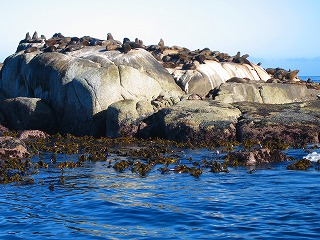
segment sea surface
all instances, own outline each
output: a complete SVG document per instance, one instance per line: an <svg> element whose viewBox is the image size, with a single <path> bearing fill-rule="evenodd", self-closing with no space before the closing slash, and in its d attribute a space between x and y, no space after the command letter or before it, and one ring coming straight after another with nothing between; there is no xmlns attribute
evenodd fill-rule
<svg viewBox="0 0 320 240"><path fill-rule="evenodd" d="M129 170L121 173L117 172L105 162L86 162L84 166L72 169L67 169L62 173L60 169L53 168L43 169L34 177L35 183L30 185L8 184L0 184L0 239L60 239L211 239L319 239L320 233L320 172L314 168L304 171L290 171L285 168L290 162L279 163L258 167L246 167L230 168L230 173L214 173L207 170L198 178L185 173L170 172L162 175L157 166L144 178ZM205 149L180 149L181 163L187 163L190 156L195 161L216 159L219 153ZM301 158L312 152L320 153L320 149L305 150L301 149L291 149L284 152L289 156ZM78 156L58 154L57 161L74 161ZM50 154L44 154L44 161L49 162ZM62 175L66 178L63 183L58 181Z"/></svg>
<svg viewBox="0 0 320 240"><path fill-rule="evenodd" d="M317 82L320 83L320 76L300 76L298 77L302 80L306 80L305 81L309 79L309 78L312 79L313 82Z"/></svg>

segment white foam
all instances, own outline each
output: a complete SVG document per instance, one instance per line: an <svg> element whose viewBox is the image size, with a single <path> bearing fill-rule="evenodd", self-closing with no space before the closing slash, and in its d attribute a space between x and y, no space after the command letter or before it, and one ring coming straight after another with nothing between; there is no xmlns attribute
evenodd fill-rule
<svg viewBox="0 0 320 240"><path fill-rule="evenodd" d="M311 161L316 162L319 160L320 160L320 153L314 152L311 153L306 156L302 158L307 159Z"/></svg>

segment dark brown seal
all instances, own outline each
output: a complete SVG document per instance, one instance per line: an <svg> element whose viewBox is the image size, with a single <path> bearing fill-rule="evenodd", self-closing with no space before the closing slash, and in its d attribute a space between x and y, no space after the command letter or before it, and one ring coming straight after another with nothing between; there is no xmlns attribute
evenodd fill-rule
<svg viewBox="0 0 320 240"><path fill-rule="evenodd" d="M225 82L229 83L248 83L250 80L248 78L244 78L234 77L232 78L231 78Z"/></svg>

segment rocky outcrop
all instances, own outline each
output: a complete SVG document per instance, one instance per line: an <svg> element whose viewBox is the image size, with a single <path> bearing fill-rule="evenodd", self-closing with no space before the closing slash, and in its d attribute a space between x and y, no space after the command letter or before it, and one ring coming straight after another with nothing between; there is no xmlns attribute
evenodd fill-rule
<svg viewBox="0 0 320 240"><path fill-rule="evenodd" d="M279 150L275 149L276 150L271 150L267 148L260 148L262 149L258 149L250 151L242 151L232 152L228 153L227 158L230 162L236 163L238 165L253 165L271 163L286 161L287 159L286 155Z"/></svg>
<svg viewBox="0 0 320 240"><path fill-rule="evenodd" d="M176 85L172 77L152 55L143 49L133 50L126 54L116 51L105 51L105 47L94 46L66 54L54 52L44 53L35 52L27 53L20 52L7 58L2 73L1 87L10 98L19 96L40 98L46 101L53 109L57 118L57 124L59 132L69 132L78 135L90 134L99 135L103 131L101 127L106 118L103 112L111 104L118 101L129 99L150 101L161 94L168 94L178 96L183 94L182 90Z"/></svg>
<svg viewBox="0 0 320 240"><path fill-rule="evenodd" d="M317 95L320 94L320 90L312 89L307 88L306 85L296 84L265 83L257 82L251 82L249 83L225 83L220 86L212 91L211 97L217 101L226 103L243 102L252 102L270 104L281 104L288 103L309 101L318 99Z"/></svg>
<svg viewBox="0 0 320 240"><path fill-rule="evenodd" d="M18 97L14 98L7 99L1 102L0 106L0 110L3 114L5 122L10 129L17 130L31 129L40 130L44 130L50 132L54 132L56 125L55 115L51 108L46 104L44 100L37 98Z"/></svg>
<svg viewBox="0 0 320 240"><path fill-rule="evenodd" d="M241 110L242 114L237 125L238 140L241 142L252 139L263 142L274 141L285 143L292 145L301 145L309 143L318 143L320 140L320 100L315 100L317 101L276 105L251 103L238 103L233 105Z"/></svg>
<svg viewBox="0 0 320 240"><path fill-rule="evenodd" d="M47 134L45 132L38 130L24 130L26 131L22 131L19 135L19 139L22 140L38 139L42 138L43 139L47 138Z"/></svg>
<svg viewBox="0 0 320 240"><path fill-rule="evenodd" d="M225 62L221 63L215 61L209 60L202 64L197 64L195 70L182 70L178 69L173 71L172 73L178 85L181 86L184 91L188 93L196 93L204 96L212 89L219 86L224 83L231 78L236 77L243 78L247 78L251 80L261 80L266 81L271 77L260 66L252 64L241 64Z"/></svg>
<svg viewBox="0 0 320 240"><path fill-rule="evenodd" d="M195 143L208 142L231 141L236 140L236 123L241 114L240 110L228 104L223 104L212 101L190 100L184 100L173 106L161 110L144 121L146 125L139 133L140 136L148 137L157 136L181 142L191 141Z"/></svg>
<svg viewBox="0 0 320 240"><path fill-rule="evenodd" d="M150 102L144 101L126 100L122 100L117 102L110 105L107 110L106 116L106 136L109 137L133 136L137 133L140 127L140 124L143 119L154 113L153 107Z"/></svg>
<svg viewBox="0 0 320 240"><path fill-rule="evenodd" d="M49 132L56 130L62 133L71 133L75 135L88 135L113 137L126 136L162 137L180 141L203 141L207 142L240 140L255 137L263 140L273 138L279 134L290 137L283 140L297 141L298 137L286 133L287 129L298 134L303 134L300 130L308 132L310 128L314 131L309 138L303 138L302 142L307 141L316 141L318 118L300 105L301 115L312 119L307 128L303 119L296 125L283 116L293 107L285 104L282 108L272 107L268 104L284 104L307 101L313 101L320 96L318 85L287 84L265 83L269 82L281 82L292 83L297 82L297 71L286 71L282 69L270 69L266 71L258 64L250 62L247 54L241 56L239 52L234 56L208 49L191 51L185 48L165 46L163 39L156 45L145 46L139 38L132 42L126 38L121 42L113 39L110 33L105 41L87 36L81 38L73 37L65 37L59 33L48 39L35 33L32 38L27 34L25 39L20 42L16 53L6 59L0 73L0 123L17 130L28 129L37 129ZM263 113L272 109L279 118L270 118L257 114L257 119L252 122L251 112L259 112L260 108ZM270 128L271 124L279 125L279 131L272 135L274 128ZM258 122L264 131L254 133ZM238 102L250 102L253 104L234 104ZM202 101L206 96L212 99ZM265 123L266 118L273 124ZM253 108L246 111L245 106Z"/></svg>
<svg viewBox="0 0 320 240"><path fill-rule="evenodd" d="M20 159L29 156L29 153L26 146L22 140L7 136L2 136L4 137L0 137L0 159Z"/></svg>
<svg viewBox="0 0 320 240"><path fill-rule="evenodd" d="M154 114L143 121L144 127L139 130L137 135L145 138L159 136L168 139L185 142L190 141L198 144L203 142L208 144L221 143L231 141L245 142L254 140L266 144L274 142L285 144L301 146L308 143L316 143L320 142L320 101L318 100L303 103L275 104L267 104L243 102L230 104L226 103L221 103L211 100L184 100L173 106L165 108Z"/></svg>

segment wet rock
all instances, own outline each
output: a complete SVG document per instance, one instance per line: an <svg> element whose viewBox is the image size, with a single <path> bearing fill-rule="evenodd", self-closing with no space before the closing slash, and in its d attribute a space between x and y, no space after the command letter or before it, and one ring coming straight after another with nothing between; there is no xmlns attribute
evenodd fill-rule
<svg viewBox="0 0 320 240"><path fill-rule="evenodd" d="M9 131L9 129L4 126L0 124L0 136L3 136L5 134L3 133L8 133Z"/></svg>
<svg viewBox="0 0 320 240"><path fill-rule="evenodd" d="M254 139L261 142L276 141L286 143L292 145L302 145L310 143L318 143L320 139L320 101L316 100L316 101L302 103L280 104L282 105L274 104L240 103L234 104L233 105L240 109L243 114L242 115L237 125L238 140L243 142L247 140Z"/></svg>
<svg viewBox="0 0 320 240"><path fill-rule="evenodd" d="M154 113L151 103L144 101L126 100L122 100L115 103L111 104L108 108L106 112L106 136L109 137L134 136L138 132L141 121L143 119L150 115Z"/></svg>
<svg viewBox="0 0 320 240"><path fill-rule="evenodd" d="M26 130L22 132L18 136L20 140L37 139L41 138L43 139L47 138L47 134L45 132L38 130Z"/></svg>
<svg viewBox="0 0 320 240"><path fill-rule="evenodd" d="M287 167L286 166L287 170L306 170L311 167L312 167L312 162L310 160L306 159L301 159L297 161L296 161L291 164L290 163Z"/></svg>
<svg viewBox="0 0 320 240"><path fill-rule="evenodd" d="M241 113L238 109L228 104L222 104L212 101L184 100L175 105L161 110L148 118L144 122L149 126L138 132L145 137L159 136L164 138L181 142L185 142L190 141L196 143L212 143L220 141L231 141L236 139L236 130L235 125Z"/></svg>
<svg viewBox="0 0 320 240"><path fill-rule="evenodd" d="M55 115L49 106L42 99L36 98L16 97L18 98L13 98L7 99L1 102L0 109L3 114L7 124L10 129L17 130L23 130L30 129L43 130L47 132L54 132L56 125Z"/></svg>
<svg viewBox="0 0 320 240"><path fill-rule="evenodd" d="M18 158L21 159L26 157L29 156L29 153L26 146L22 140L7 136L3 136L1 137L0 138L0 158L3 159L14 159Z"/></svg>
<svg viewBox="0 0 320 240"><path fill-rule="evenodd" d="M227 156L227 160L228 158L230 162L237 162L237 164L242 165L253 165L267 163L272 163L277 162L286 161L287 159L286 155L279 150L271 150L267 148L260 148L262 149L258 149L251 151L246 151L230 152Z"/></svg>
<svg viewBox="0 0 320 240"><path fill-rule="evenodd" d="M317 99L317 95L320 94L320 91L313 89L309 89L304 85L293 84L269 83L254 83L225 83L216 89L215 94L213 97L216 101L219 101L227 103L240 102L253 102L271 104L282 104L287 103L309 101Z"/></svg>

